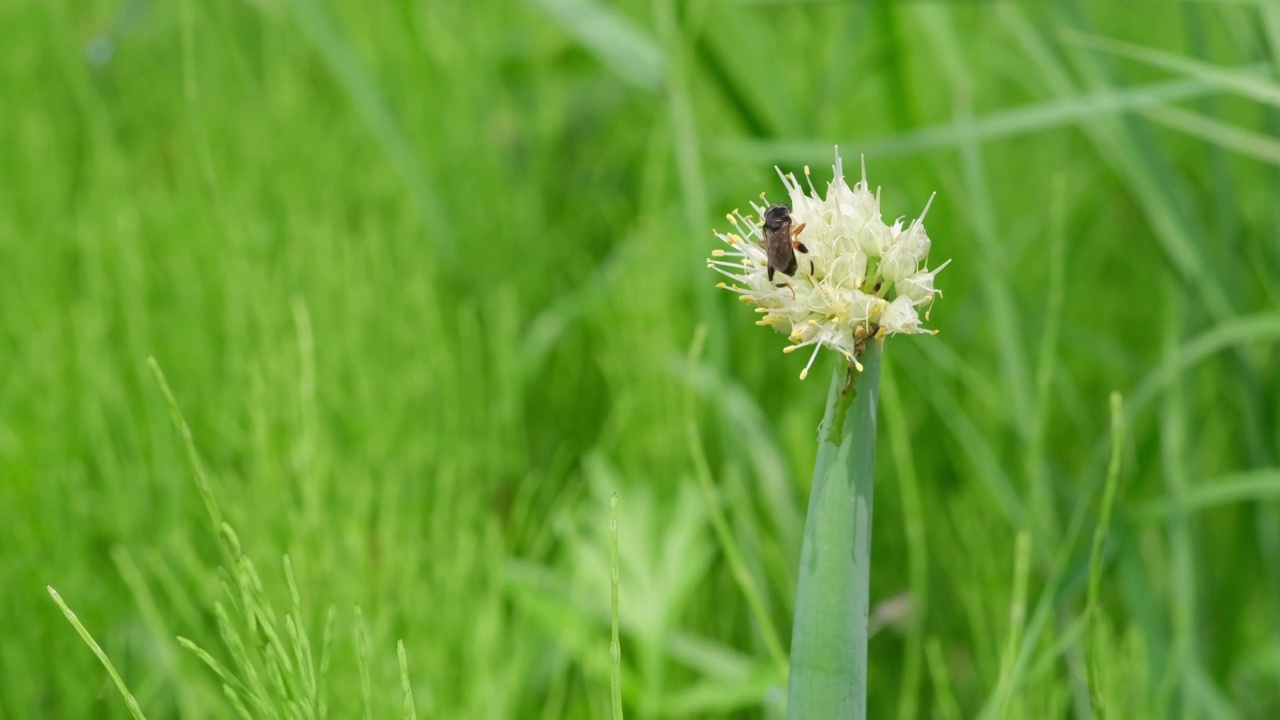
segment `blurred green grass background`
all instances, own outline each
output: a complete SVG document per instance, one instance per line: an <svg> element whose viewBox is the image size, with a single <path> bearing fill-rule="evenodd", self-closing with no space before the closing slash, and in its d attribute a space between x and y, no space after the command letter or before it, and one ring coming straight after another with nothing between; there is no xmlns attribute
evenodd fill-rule
<svg viewBox="0 0 1280 720"><path fill-rule="evenodd" d="M211 491L280 616L292 605L281 558L289 555L299 592L300 626L318 656L332 606L331 663L318 683L331 717L400 717L405 708L397 641L418 716L445 718L605 718L609 712L609 495L618 492L624 701L630 717L781 717L786 672L769 639L786 640L823 382L795 380L802 362L715 283L703 262L723 213L779 186L772 165L828 179L833 146L865 160L888 217L914 216L937 190L928 221L937 260L952 257L932 321L940 336L892 341L886 354L873 555L870 717L1090 717L1086 663L1096 661L1096 700L1110 717L1274 717L1280 713L1280 505L1277 340L1280 335L1280 5L1269 1L854 2L571 0L444 2L17 0L0 14L0 418L0 717L128 717L126 703L44 589L53 585L107 652L148 717L233 717L222 681L175 639L186 636L240 676L270 653L260 638L237 656L218 630L221 546L146 358L163 368L208 471ZM1112 390L1126 399L1118 497L1101 552L1098 613L1086 606L1090 551L1107 463ZM712 521L720 518L746 571L735 577ZM283 716L309 716L281 694L262 699Z"/></svg>

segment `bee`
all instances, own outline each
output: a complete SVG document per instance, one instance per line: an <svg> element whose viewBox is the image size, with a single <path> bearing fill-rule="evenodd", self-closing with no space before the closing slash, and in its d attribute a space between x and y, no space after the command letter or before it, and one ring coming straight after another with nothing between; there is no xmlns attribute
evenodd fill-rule
<svg viewBox="0 0 1280 720"><path fill-rule="evenodd" d="M794 226L789 207L785 204L780 203L771 206L764 212L763 231L768 263L767 274L769 281L773 282L776 271L788 276L794 276L798 267L796 251L808 254L808 249L796 239L805 227L804 223ZM789 283L776 283L776 287L791 287ZM813 271L813 263L811 262L811 275Z"/></svg>

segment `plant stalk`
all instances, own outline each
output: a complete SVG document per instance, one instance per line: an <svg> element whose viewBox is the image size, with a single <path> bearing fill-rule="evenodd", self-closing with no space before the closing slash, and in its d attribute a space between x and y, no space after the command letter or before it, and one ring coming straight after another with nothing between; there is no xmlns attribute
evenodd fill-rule
<svg viewBox="0 0 1280 720"><path fill-rule="evenodd" d="M845 367L839 366L833 376L824 418L819 430L819 445L805 527L793 625L788 702L788 719L863 720L866 716L870 550L877 406L883 342L871 340L860 360L864 369L856 375L850 388L844 393Z"/></svg>

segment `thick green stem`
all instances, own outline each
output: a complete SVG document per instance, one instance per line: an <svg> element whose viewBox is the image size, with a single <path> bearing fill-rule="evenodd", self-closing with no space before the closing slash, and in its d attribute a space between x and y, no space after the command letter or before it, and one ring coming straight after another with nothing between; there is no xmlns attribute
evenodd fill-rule
<svg viewBox="0 0 1280 720"><path fill-rule="evenodd" d="M866 717L870 547L877 403L879 392L882 342L870 341L861 360L864 368L844 394L845 371L842 365L833 377L824 419L819 431L819 446L804 533L792 635L788 714L789 719L860 720Z"/></svg>

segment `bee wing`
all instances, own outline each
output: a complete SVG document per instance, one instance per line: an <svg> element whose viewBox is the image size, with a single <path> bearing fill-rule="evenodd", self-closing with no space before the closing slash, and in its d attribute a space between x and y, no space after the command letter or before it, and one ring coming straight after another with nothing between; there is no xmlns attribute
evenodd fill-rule
<svg viewBox="0 0 1280 720"><path fill-rule="evenodd" d="M769 233L767 237L767 254L769 267L788 275L794 275L798 265L795 255L794 249L791 243L789 230L789 226Z"/></svg>

